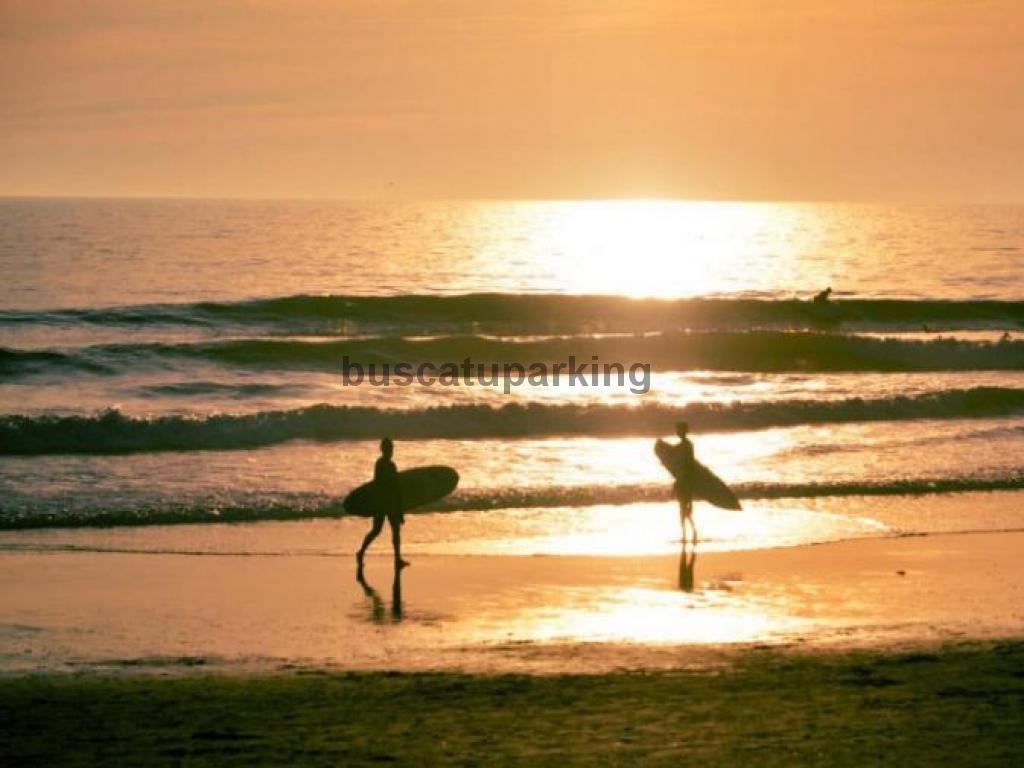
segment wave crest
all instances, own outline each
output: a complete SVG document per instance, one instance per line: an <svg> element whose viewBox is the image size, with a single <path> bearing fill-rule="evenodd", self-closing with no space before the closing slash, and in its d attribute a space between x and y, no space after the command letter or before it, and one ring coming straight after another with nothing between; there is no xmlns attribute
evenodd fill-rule
<svg viewBox="0 0 1024 768"><path fill-rule="evenodd" d="M421 364L461 366L467 358L473 365L502 366L517 363L527 368L536 363L548 366L575 362L580 366L596 357L603 377L605 364L618 363L628 371L633 365L648 365L659 371L707 370L759 372L832 371L1024 370L1024 341L977 342L945 338L917 340L808 332L747 331L640 335L534 337L526 339L477 336L452 336L425 338L387 337L322 341L252 338L193 343L107 344L60 352L0 349L0 374L15 377L78 368L89 373L105 373L194 362L257 370L318 370L343 373L347 365L376 366L379 372L405 362L413 371ZM568 382L569 375L563 367L561 376Z"/></svg>
<svg viewBox="0 0 1024 768"><path fill-rule="evenodd" d="M98 509L79 510L72 513L36 510L0 510L0 530L65 527L133 526L202 523L236 523L269 520L295 520L346 516L340 499L325 499L304 504L273 503L234 506L221 504L122 510ZM434 513L481 512L505 509L575 507L598 505L624 505L647 502L668 502L673 499L667 483L655 485L634 485L538 488L524 491L483 490L474 492L458 492L421 510ZM857 481L826 483L747 483L732 486L738 497L745 500L855 496L902 496L960 492L1024 490L1024 474L990 478L961 477L931 479L927 478L872 482Z"/></svg>
<svg viewBox="0 0 1024 768"><path fill-rule="evenodd" d="M38 312L0 311L0 323L82 323L111 326L167 324L196 326L251 325L273 326L283 329L343 329L347 323L355 327L430 332L478 326L517 333L577 333L589 330L644 332L669 330L783 326L800 328L843 325L920 329L923 324L942 329L970 327L1015 328L1024 326L1024 301L970 300L842 299L823 306L795 299L726 298L638 299L600 295L478 293L446 296L420 294L387 296L301 295L232 302L145 305L94 309L69 309Z"/></svg>
<svg viewBox="0 0 1024 768"><path fill-rule="evenodd" d="M94 416L34 416L12 415L0 417L0 455L89 454L118 454L138 452L247 449L273 445L296 439L327 441L376 439L385 433L399 439L474 439L504 437L571 436L653 436L671 433L675 421L687 420L695 430L728 431L806 424L993 417L1024 413L1024 388L978 387L912 396L832 401L800 400L759 403L699 403L677 408L659 404L634 406L518 404L488 405L449 405L411 411L397 411L365 406L338 406L323 404L300 409L239 415L221 414L204 417L169 416L152 419L132 417L113 410Z"/></svg>

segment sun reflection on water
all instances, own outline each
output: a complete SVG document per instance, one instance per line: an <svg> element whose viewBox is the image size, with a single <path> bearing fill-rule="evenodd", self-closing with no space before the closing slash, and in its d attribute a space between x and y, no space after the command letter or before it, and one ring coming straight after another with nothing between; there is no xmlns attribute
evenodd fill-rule
<svg viewBox="0 0 1024 768"><path fill-rule="evenodd" d="M772 269L770 257L766 259L765 246L769 233L779 230L788 231L802 213L794 208L760 203L736 203L654 200L607 200L554 203L545 204L544 226L530 245L555 257L550 259L553 282L574 293L611 293L638 298L695 296L728 292L741 274L749 285L751 256L758 255L759 270Z"/></svg>
<svg viewBox="0 0 1024 768"><path fill-rule="evenodd" d="M517 619L518 631L536 642L566 641L688 644L749 642L798 631L806 625L805 621L776 606L756 600L743 600L730 595L727 589L707 590L694 594L643 588L606 590L594 589L569 597L560 603L524 612Z"/></svg>
<svg viewBox="0 0 1024 768"><path fill-rule="evenodd" d="M681 535L678 507L673 501L622 505L507 510L488 513L489 523L487 530L474 531L470 516L442 516L450 520L439 519L433 533L440 534L435 541L416 543L416 551L433 554L538 556L614 556L629 557L672 554L679 551ZM720 510L699 502L694 511L694 520L701 536L701 551L736 551L878 536L890 530L887 526L869 517L829 512L792 500L747 502L745 510L738 512ZM441 524L451 532L447 535L441 532Z"/></svg>

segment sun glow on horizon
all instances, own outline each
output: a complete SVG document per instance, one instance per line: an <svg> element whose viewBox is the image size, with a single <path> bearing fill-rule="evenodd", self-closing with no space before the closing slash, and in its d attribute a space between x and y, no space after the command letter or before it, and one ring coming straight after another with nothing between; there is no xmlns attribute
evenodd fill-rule
<svg viewBox="0 0 1024 768"><path fill-rule="evenodd" d="M574 294L616 294L634 298L661 298L710 295L729 292L729 285L751 268L751 256L763 250L766 231L782 217L793 216L792 208L762 203L737 203L651 199L612 200L547 203L550 210L539 238L552 257L542 267L552 271L554 280Z"/></svg>

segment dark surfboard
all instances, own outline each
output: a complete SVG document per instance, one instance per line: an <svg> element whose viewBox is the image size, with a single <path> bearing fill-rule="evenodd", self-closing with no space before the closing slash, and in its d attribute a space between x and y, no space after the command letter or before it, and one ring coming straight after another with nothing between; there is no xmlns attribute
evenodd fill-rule
<svg viewBox="0 0 1024 768"><path fill-rule="evenodd" d="M417 508L445 497L455 489L459 479L458 473L452 468L445 466L425 466L402 471L397 474L397 480L403 513L416 512ZM386 511L381 507L384 500L379 488L373 480L351 491L342 503L347 514L356 516L371 517L378 513Z"/></svg>
<svg viewBox="0 0 1024 768"><path fill-rule="evenodd" d="M692 491L694 499L702 499L715 506L730 510L742 510L741 504L735 495L724 482L707 467L695 460L692 481ZM655 452L663 464L673 476L677 478L679 457L675 447L662 440L657 440L655 446Z"/></svg>

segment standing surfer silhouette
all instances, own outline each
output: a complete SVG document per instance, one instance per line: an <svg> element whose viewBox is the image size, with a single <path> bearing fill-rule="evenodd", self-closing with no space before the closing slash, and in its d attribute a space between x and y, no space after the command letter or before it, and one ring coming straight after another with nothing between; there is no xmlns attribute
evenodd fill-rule
<svg viewBox="0 0 1024 768"><path fill-rule="evenodd" d="M381 489L384 501L379 511L374 514L372 528L366 536L357 555L358 570L362 571L365 552L380 533L386 519L390 524L396 569L402 569L410 564L401 558L401 527L404 521L404 516L401 509L401 498L397 467L392 458L394 450L393 440L385 437L380 443L381 456L377 459L374 470L374 483Z"/></svg>
<svg viewBox="0 0 1024 768"><path fill-rule="evenodd" d="M680 516L684 544L686 539L687 521L693 534L693 543L697 542L697 530L692 519L693 501L694 448L688 437L688 423L681 421L676 424L676 433L681 442L671 447L674 457L673 463L676 480L672 488L679 504Z"/></svg>
<svg viewBox="0 0 1024 768"><path fill-rule="evenodd" d="M673 492L679 504L683 545L687 542L687 521L692 532L692 541L695 546L698 542L698 532L692 517L694 498L703 500L714 506L729 510L741 510L742 506L735 494L723 481L695 458L693 445L688 438L688 426L686 422L678 422L675 427L679 442L673 444L660 439L655 441L654 451L663 465L674 478Z"/></svg>

